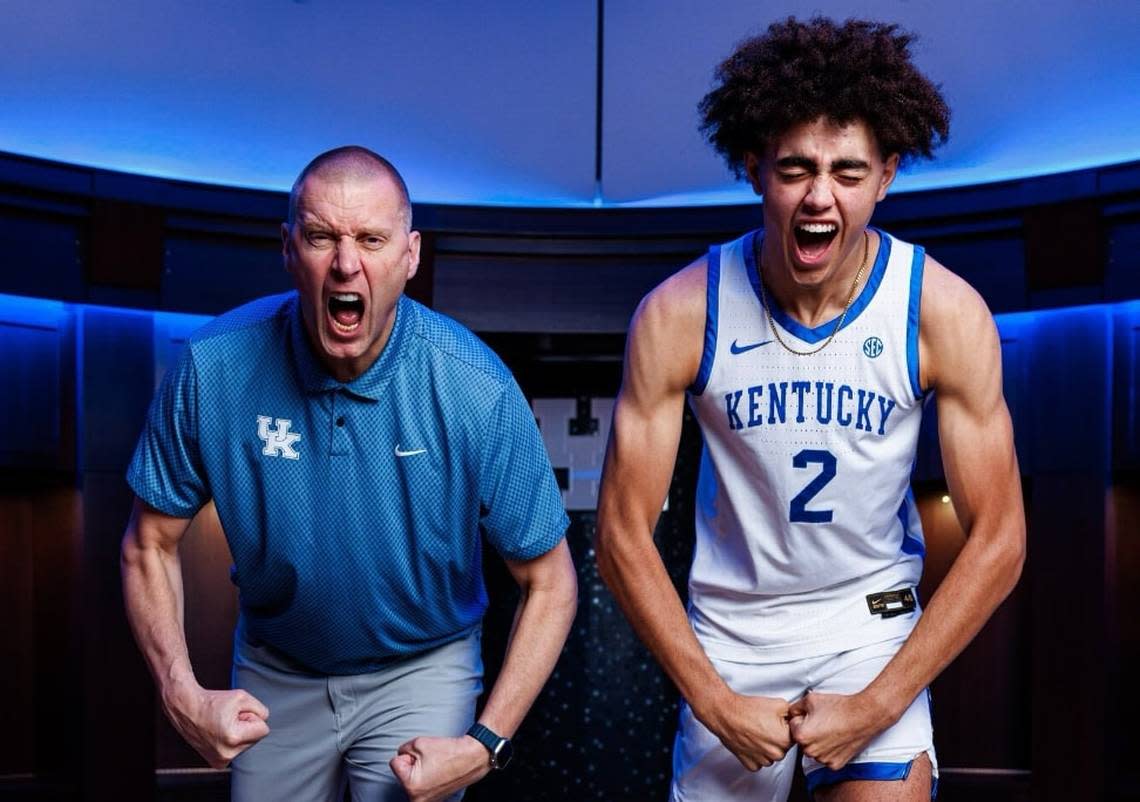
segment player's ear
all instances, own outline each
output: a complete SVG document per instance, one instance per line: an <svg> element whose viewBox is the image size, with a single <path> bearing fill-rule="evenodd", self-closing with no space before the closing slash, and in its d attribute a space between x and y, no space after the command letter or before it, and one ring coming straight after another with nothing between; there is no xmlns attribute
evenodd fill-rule
<svg viewBox="0 0 1140 802"><path fill-rule="evenodd" d="M880 184L877 196L877 201L882 201L894 179L897 174L900 158L899 153L894 153L887 157L884 163L884 170L880 180Z"/></svg>
<svg viewBox="0 0 1140 802"><path fill-rule="evenodd" d="M745 153L744 160L744 168L754 192L758 195L763 195L763 183L761 178L762 172L762 158L752 151Z"/></svg>

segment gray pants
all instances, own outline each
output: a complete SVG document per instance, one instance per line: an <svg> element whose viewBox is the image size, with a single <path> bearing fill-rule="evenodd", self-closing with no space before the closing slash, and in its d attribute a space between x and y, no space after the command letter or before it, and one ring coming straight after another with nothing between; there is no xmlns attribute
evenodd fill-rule
<svg viewBox="0 0 1140 802"><path fill-rule="evenodd" d="M353 802L394 802L408 799L388 765L401 744L419 735L461 736L474 720L475 703L482 689L481 637L479 630L462 639L406 659L372 673L344 676L315 676L292 665L286 657L268 647L247 642L240 627L235 639L233 686L248 691L268 707L270 734L232 761L231 797L234 802L280 799L295 802L341 802L346 782Z"/></svg>

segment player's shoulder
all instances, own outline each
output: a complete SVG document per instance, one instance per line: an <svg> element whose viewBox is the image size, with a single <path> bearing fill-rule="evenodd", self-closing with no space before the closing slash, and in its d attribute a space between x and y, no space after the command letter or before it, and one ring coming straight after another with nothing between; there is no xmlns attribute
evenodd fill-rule
<svg viewBox="0 0 1140 802"><path fill-rule="evenodd" d="M956 331L967 330L981 321L992 321L992 316L983 298L969 283L930 255L926 254L922 277L921 322L923 332L938 333L942 331Z"/></svg>
<svg viewBox="0 0 1140 802"><path fill-rule="evenodd" d="M505 384L513 379L510 371L496 353L465 326L447 315L431 309L405 296L400 301L402 313L411 316L411 333L420 348L443 369L456 374L484 380L496 384Z"/></svg>
<svg viewBox="0 0 1140 802"><path fill-rule="evenodd" d="M664 280L643 298L634 315L633 332L645 329L661 334L672 333L681 334L693 329L700 331L704 326L707 302L706 296L708 283L708 255L702 255Z"/></svg>
<svg viewBox="0 0 1140 802"><path fill-rule="evenodd" d="M625 371L627 376L640 377L653 384L671 388L686 388L695 380L701 359L706 321L707 258L702 256L667 278L644 297L634 314L629 333Z"/></svg>
<svg viewBox="0 0 1140 802"><path fill-rule="evenodd" d="M189 336L188 342L196 353L203 354L226 351L231 348L248 348L258 340L278 344L292 308L296 302L296 292L287 293L259 298L221 314L204 325Z"/></svg>
<svg viewBox="0 0 1140 802"><path fill-rule="evenodd" d="M971 374L1000 348L996 325L988 307L979 293L965 280L928 255L924 269L920 315L921 381L923 387L943 387L947 381Z"/></svg>

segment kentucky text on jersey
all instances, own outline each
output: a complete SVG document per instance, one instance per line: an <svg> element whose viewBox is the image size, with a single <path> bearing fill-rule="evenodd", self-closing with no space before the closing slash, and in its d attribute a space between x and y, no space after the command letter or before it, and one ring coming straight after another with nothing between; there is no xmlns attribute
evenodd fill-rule
<svg viewBox="0 0 1140 802"><path fill-rule="evenodd" d="M873 391L830 382L780 381L733 390L724 394L725 410L730 430L738 430L764 425L788 424L790 415L793 423L801 424L810 421L823 425L849 427L886 436L889 417L896 406L896 401Z"/></svg>

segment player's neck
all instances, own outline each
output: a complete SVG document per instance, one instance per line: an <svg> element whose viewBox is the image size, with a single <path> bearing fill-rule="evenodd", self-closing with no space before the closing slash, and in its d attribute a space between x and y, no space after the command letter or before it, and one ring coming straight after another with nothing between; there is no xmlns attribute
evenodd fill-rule
<svg viewBox="0 0 1140 802"><path fill-rule="evenodd" d="M788 257L776 247L769 248L766 241L761 247L757 262L771 303L775 304L789 316L805 327L814 328L827 323L840 315L866 284L879 244L877 233L867 231L866 252L862 236L857 240L835 267L818 271L798 270ZM864 265L860 276L860 266Z"/></svg>

